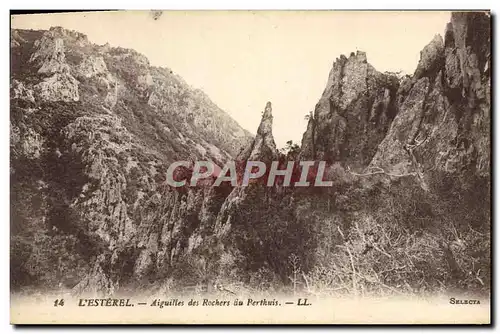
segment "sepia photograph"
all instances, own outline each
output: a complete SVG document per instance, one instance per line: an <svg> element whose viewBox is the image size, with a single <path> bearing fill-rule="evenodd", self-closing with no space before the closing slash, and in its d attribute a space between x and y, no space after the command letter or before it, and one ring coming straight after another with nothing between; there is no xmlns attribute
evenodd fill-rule
<svg viewBox="0 0 500 334"><path fill-rule="evenodd" d="M492 17L490 11L189 10L125 10L40 13L10 13L10 190L10 323L15 324L458 324L491 325L492 247L492 138L491 107Z"/></svg>

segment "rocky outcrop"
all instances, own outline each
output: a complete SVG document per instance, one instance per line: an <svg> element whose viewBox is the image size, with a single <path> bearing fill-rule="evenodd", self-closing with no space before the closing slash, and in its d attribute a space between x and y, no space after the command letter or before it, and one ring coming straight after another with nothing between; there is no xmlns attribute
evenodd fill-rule
<svg viewBox="0 0 500 334"><path fill-rule="evenodd" d="M76 74L77 78L82 78L83 80L87 80L87 85L92 85L98 88L98 94L89 95L85 98L90 99L97 99L96 103L102 103L105 108L112 109L116 104L118 100L119 83L115 77L110 73L102 56L92 56L88 57L85 57L76 69Z"/></svg>
<svg viewBox="0 0 500 334"><path fill-rule="evenodd" d="M137 80L138 82L138 86L142 88L144 90L148 88L154 84L154 82L153 78L150 73L146 73L146 74L138 76Z"/></svg>
<svg viewBox="0 0 500 334"><path fill-rule="evenodd" d="M257 133L252 143L249 145L238 155L237 160L242 161L248 161L246 160L268 162L275 160L278 156L278 153L272 133L273 116L272 115L272 107L271 102L267 102L262 117Z"/></svg>
<svg viewBox="0 0 500 334"><path fill-rule="evenodd" d="M212 155L218 163L229 157L234 157L242 148L247 146L252 137L249 132L243 129L230 117L213 103L201 90L191 89L183 79L168 69L153 68L151 72L153 83L152 85L147 76L140 80L143 86L149 87L148 92L147 103L159 114L168 117L175 117L179 120L178 125L183 131L191 136L200 136L199 149L201 154ZM206 142L203 138L211 138L211 143ZM223 147L223 151L218 150Z"/></svg>
<svg viewBox="0 0 500 334"><path fill-rule="evenodd" d="M252 143L248 145L246 149L241 151L236 160L239 165L237 168L238 175L243 175L244 171L243 169L247 161L257 161L265 163L269 167L272 161L278 161L279 155L274 140L272 132L272 107L271 102L267 102L255 138ZM222 240L226 238L230 239L231 231L231 225L234 223L233 218L240 207L247 200L248 192L248 186L237 185L229 194L222 204L216 218L213 230L218 239ZM251 195L251 200L255 200Z"/></svg>
<svg viewBox="0 0 500 334"><path fill-rule="evenodd" d="M33 90L27 87L21 82L17 80L13 79L11 86L12 91L11 92L11 98L16 99L25 100L30 102L35 103L35 99L34 97Z"/></svg>
<svg viewBox="0 0 500 334"><path fill-rule="evenodd" d="M412 79L413 83L414 82L425 76L427 76L435 71L442 66L444 59L444 47L443 38L438 33L434 38L428 45L424 47L420 54L420 60L418 64Z"/></svg>
<svg viewBox="0 0 500 334"><path fill-rule="evenodd" d="M367 61L365 52L358 51L356 54L352 53L348 58L343 55L335 61L329 75L326 87L314 111L310 116L307 130L303 137L301 159L312 160L325 160L330 162L341 161L348 164L359 166L367 166L374 155L378 145L385 135L396 112L395 104L396 94L399 84L399 79L394 75L377 72Z"/></svg>
<svg viewBox="0 0 500 334"><path fill-rule="evenodd" d="M44 138L40 134L36 132L31 128L26 128L22 132L18 126L12 127L12 123L10 126L11 138L11 148L20 147L20 152L18 153L29 159L39 159L44 149Z"/></svg>
<svg viewBox="0 0 500 334"><path fill-rule="evenodd" d="M413 75L402 77L389 73L378 73L367 61L365 53L359 51L348 58L343 55L335 61L324 92L314 111L310 114L306 131L303 136L300 157L304 159L315 159L341 163L355 169L361 170L368 166L367 172L381 169L388 173L396 175L419 175L425 186L425 171L442 171L446 173L472 173L479 176L489 175L490 156L490 63L489 34L483 33L490 30L488 14L479 12L473 13L459 12L453 14L443 37L437 34L421 52L420 60Z"/></svg>
<svg viewBox="0 0 500 334"><path fill-rule="evenodd" d="M402 85L398 92L398 112L387 135L381 143L369 167L380 167L389 172L400 174L416 172L423 178L427 177L427 171L440 171L452 174L474 174L478 176L487 176L490 172L490 72L489 35L480 32L489 31L490 17L484 13L470 13L460 12L452 14L451 20L446 29L444 43L441 37L437 36L422 50L420 61L412 78Z"/></svg>
<svg viewBox="0 0 500 334"><path fill-rule="evenodd" d="M96 261L91 269L90 274L86 276L86 278L78 283L74 288L74 291L79 295L100 296L109 296L114 294L118 286L117 282L113 282L113 280L109 278L107 271L105 268L109 266L109 261L104 254L98 256Z"/></svg>

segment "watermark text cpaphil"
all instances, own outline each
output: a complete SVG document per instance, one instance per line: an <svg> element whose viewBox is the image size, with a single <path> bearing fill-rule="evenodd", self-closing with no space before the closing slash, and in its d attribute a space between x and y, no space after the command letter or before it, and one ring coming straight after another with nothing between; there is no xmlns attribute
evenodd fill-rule
<svg viewBox="0 0 500 334"><path fill-rule="evenodd" d="M170 165L167 171L167 184L173 187L197 186L201 180L206 184L207 180L214 186L219 186L224 182L230 183L233 186L247 186L252 183L259 182L271 187L277 184L286 187L290 186L299 187L306 187L310 186L319 187L329 187L333 185L333 181L323 180L326 168L326 161L274 161L267 163L260 161L249 161L243 162L229 161L222 168L212 161L197 161L193 162L185 161L176 161Z"/></svg>

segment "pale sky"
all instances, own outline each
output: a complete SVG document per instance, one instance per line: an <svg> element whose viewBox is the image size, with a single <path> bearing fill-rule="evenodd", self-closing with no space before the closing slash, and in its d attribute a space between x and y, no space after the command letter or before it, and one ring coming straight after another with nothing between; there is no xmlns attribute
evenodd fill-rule
<svg viewBox="0 0 500 334"><path fill-rule="evenodd" d="M431 41L435 34L443 35L446 24L450 18L450 12L407 12L273 11L223 11L201 12L165 11L156 21L148 11L129 11L131 12L50 14L16 16L11 20L12 28L33 29L47 29L54 25L85 33L91 42L134 49L148 57L151 65L168 67L185 79L187 83L206 92L217 105L227 112L243 127L255 134L267 100L272 102L274 119L273 133L278 147L283 147L286 141L291 139L299 144L306 127L305 115L314 108L324 89L333 61L342 54L347 55L358 50L365 51L369 62L379 71L402 71L412 74L416 67L422 48Z"/></svg>

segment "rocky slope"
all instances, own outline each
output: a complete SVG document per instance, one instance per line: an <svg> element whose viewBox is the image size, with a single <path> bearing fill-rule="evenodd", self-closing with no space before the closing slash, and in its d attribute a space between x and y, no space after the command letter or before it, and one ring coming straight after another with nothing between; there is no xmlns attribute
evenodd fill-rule
<svg viewBox="0 0 500 334"><path fill-rule="evenodd" d="M48 31L11 30L12 79L11 84L11 161L12 241L13 249L19 251L19 257L13 258L13 285L40 284L53 287L61 283L71 288L80 281L76 289L113 291L118 285L118 277L141 277L152 271L157 273L167 270L174 259L183 254L192 232L199 227L198 211L203 202L203 189L171 190L165 183L165 173L170 162L177 160L211 160L219 164L233 158L251 139L250 134L243 129L202 92L191 88L169 69L152 67L144 56L132 50L91 44L85 35L60 28L52 28Z"/></svg>
<svg viewBox="0 0 500 334"><path fill-rule="evenodd" d="M252 143L239 154L236 161L241 162L243 166L248 161L257 161L264 162L268 167L274 161L278 160L279 154L275 144L272 132L272 121L273 119L271 102L267 102L262 117L257 133ZM233 238L229 232L231 228L232 218L236 210L239 210L241 203L245 201L248 191L246 186L238 185L232 189L231 193L225 198L215 221L215 225L214 232L218 238L225 237ZM242 171L238 174L242 175ZM262 178L265 179L265 174Z"/></svg>

